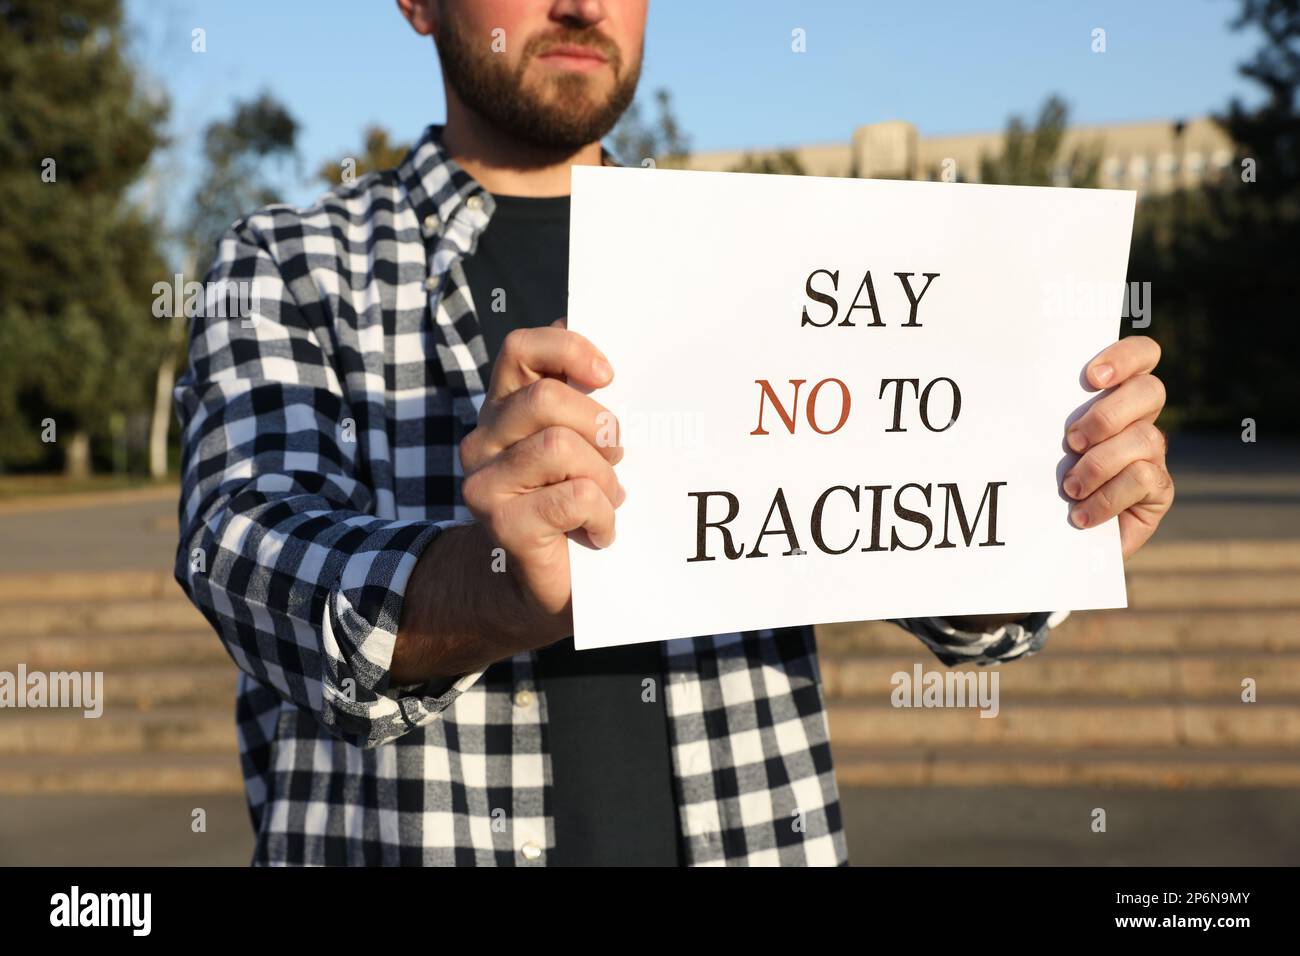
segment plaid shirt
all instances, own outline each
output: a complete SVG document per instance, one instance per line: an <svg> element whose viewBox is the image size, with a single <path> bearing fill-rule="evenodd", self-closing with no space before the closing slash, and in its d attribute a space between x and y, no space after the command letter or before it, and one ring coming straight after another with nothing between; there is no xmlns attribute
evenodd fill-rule
<svg viewBox="0 0 1300 956"><path fill-rule="evenodd" d="M487 385L485 349L462 266L493 214L493 197L441 151L438 127L430 127L399 167L335 189L306 210L272 205L236 223L223 238L207 283L252 283L252 317L196 316L191 327L188 367L175 390L184 448L177 579L214 628L240 670L236 718L247 794L257 838L255 864L544 864L554 841L544 687L537 683L534 654L524 653L451 683L395 687L388 674L406 586L418 556L445 527L472 519L462 501L458 443L474 427ZM811 626L668 641L662 647L674 778L685 858L692 864L843 864L846 854ZM947 662L1007 660L1039 649L1047 635L1047 615L989 633L958 632L935 618L900 621Z"/></svg>

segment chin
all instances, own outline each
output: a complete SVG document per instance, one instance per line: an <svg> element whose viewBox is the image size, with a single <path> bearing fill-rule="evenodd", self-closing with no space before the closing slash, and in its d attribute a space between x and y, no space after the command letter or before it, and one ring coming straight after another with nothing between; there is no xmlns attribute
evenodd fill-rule
<svg viewBox="0 0 1300 956"><path fill-rule="evenodd" d="M614 88L612 83L594 78L586 74L574 73L567 73L550 77L538 86L534 99L551 108L580 103L589 111L594 111L613 95Z"/></svg>

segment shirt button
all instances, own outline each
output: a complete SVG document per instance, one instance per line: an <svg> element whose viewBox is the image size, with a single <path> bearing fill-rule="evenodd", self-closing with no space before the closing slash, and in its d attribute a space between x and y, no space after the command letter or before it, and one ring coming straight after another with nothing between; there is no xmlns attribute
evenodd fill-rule
<svg viewBox="0 0 1300 956"><path fill-rule="evenodd" d="M541 858L543 851L539 846L531 842L526 842L520 848L520 852L523 857L528 860L533 861Z"/></svg>
<svg viewBox="0 0 1300 956"><path fill-rule="evenodd" d="M515 706L522 708L530 707L533 703L534 697L531 691L526 689L522 689L516 692L513 699Z"/></svg>
<svg viewBox="0 0 1300 956"><path fill-rule="evenodd" d="M437 278L430 276L424 280L424 287L427 291L432 292L438 288L439 282Z"/></svg>
<svg viewBox="0 0 1300 956"><path fill-rule="evenodd" d="M436 228L438 224L437 216L430 214L423 221L423 226L426 231L433 232Z"/></svg>
<svg viewBox="0 0 1300 956"><path fill-rule="evenodd" d="M482 197L478 195L472 195L466 201L469 209L476 212L482 209L483 203Z"/></svg>

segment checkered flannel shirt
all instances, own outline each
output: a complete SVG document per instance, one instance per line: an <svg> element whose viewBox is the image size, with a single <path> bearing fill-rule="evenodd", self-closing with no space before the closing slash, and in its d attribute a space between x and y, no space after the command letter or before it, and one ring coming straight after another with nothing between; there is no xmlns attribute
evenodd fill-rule
<svg viewBox="0 0 1300 956"><path fill-rule="evenodd" d="M184 449L176 578L212 625L239 669L236 718L258 864L544 864L554 841L546 688L538 683L534 654L523 653L451 683L395 687L389 671L405 590L416 559L444 528L471 519L461 497L460 440L474 427L486 387L487 355L462 265L494 213L493 197L441 150L439 127L430 127L399 166L339 187L305 210L271 205L236 223L222 239L207 283L252 283L252 315L193 318L187 369L175 389ZM666 641L662 649L674 779L685 858L693 864L843 864L846 851L811 626ZM1047 614L987 634L957 631L936 618L898 621L947 662L1011 660L1040 648L1048 631Z"/></svg>

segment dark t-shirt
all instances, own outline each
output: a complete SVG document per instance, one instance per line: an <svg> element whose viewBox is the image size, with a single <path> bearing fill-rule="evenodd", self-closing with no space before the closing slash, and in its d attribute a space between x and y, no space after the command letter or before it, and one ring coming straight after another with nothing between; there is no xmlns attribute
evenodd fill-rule
<svg viewBox="0 0 1300 956"><path fill-rule="evenodd" d="M571 637L538 653L539 683L546 703L546 738L552 766L552 788L556 846L548 862L554 865L677 865L681 862L660 646L654 643L576 652ZM514 329L545 326L567 314L569 197L535 198L496 196L494 215L464 267L492 368L506 335Z"/></svg>

